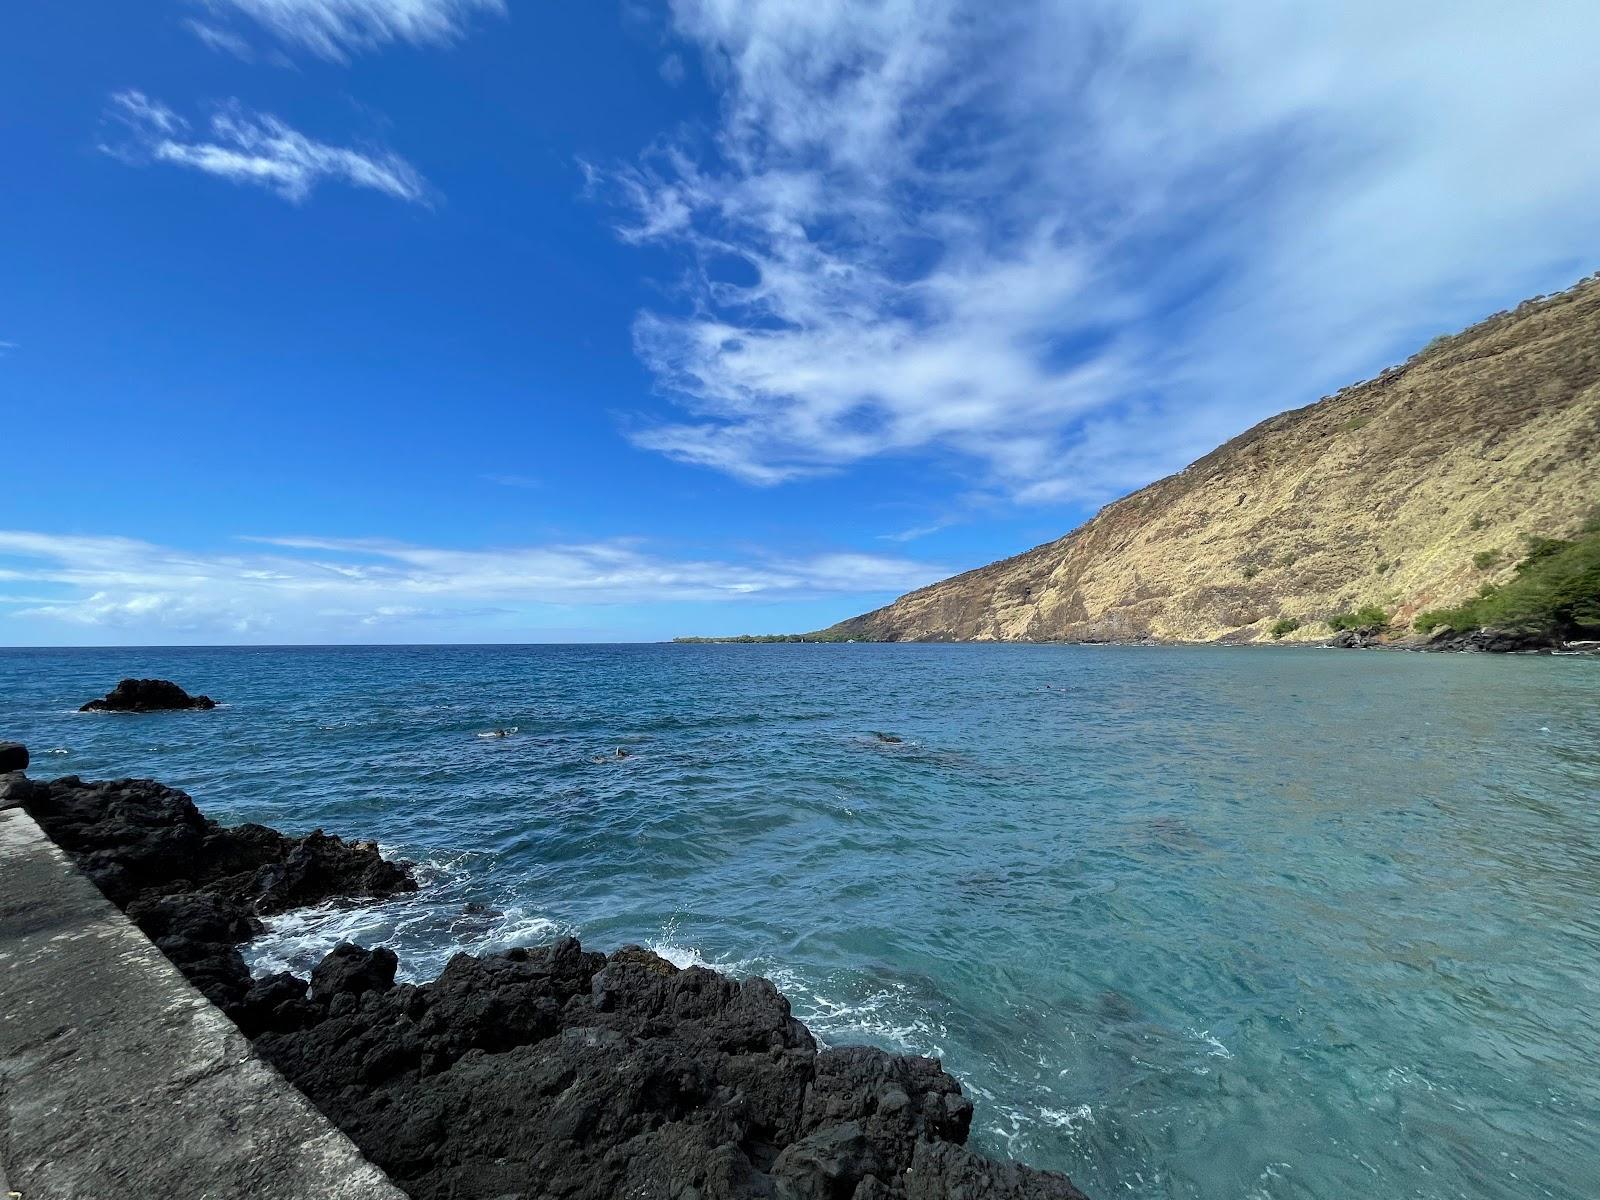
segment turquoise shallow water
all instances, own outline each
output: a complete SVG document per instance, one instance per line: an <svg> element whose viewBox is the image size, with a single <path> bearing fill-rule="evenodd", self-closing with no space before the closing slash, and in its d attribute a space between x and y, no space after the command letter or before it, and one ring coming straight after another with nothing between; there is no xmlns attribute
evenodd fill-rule
<svg viewBox="0 0 1600 1200"><path fill-rule="evenodd" d="M773 977L820 1036L940 1055L974 1095L982 1147L1067 1171L1097 1198L1595 1197L1600 1171L1600 661L1388 654L1279 649L784 645L0 652L0 735L29 743L38 775L150 775L186 789L215 817L373 836L424 865L419 897L372 910L292 914L252 951L258 963L306 966L340 935L395 944L412 973L431 976L449 954L573 932L598 949L640 940L675 958ZM168 676L226 702L214 713L132 717L71 712L126 674Z"/></svg>

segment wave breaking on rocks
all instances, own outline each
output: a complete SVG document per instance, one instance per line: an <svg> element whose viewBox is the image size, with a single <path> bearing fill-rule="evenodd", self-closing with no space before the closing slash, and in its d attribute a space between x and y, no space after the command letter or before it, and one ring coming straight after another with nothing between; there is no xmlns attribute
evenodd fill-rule
<svg viewBox="0 0 1600 1200"><path fill-rule="evenodd" d="M187 794L150 780L37 782L15 773L0 781L0 803L20 803L183 972L233 1019L268 1059L415 1200L508 1200L514 1198L685 1200L1085 1200L1065 1176L983 1157L966 1146L973 1105L937 1060L861 1046L821 1048L775 987L759 976L738 981L705 967L680 967L637 945L601 955L574 940L480 956L457 954L431 984L397 984L394 952L340 943L305 979L285 973L252 978L239 952L267 915L332 900L380 899L416 889L409 865L384 860L372 842L347 842L319 831L293 838L256 824L225 828L203 817Z"/></svg>

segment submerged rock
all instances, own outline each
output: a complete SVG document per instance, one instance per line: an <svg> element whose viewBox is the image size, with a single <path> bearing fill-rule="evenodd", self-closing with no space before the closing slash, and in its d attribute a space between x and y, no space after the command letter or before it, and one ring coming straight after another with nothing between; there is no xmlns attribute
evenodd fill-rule
<svg viewBox="0 0 1600 1200"><path fill-rule="evenodd" d="M177 684L167 680L127 678L122 680L103 698L87 702L79 708L81 712L97 711L142 712L194 709L209 710L216 707L215 702L206 695L192 696Z"/></svg>
<svg viewBox="0 0 1600 1200"><path fill-rule="evenodd" d="M1019 1163L991 1161L965 1147L947 1143L923 1142L916 1147L906 1179L905 1200L1004 1200L1011 1197L1027 1197L1031 1200L1085 1200L1084 1195L1063 1175L1038 1170ZM890 1193L864 1193L858 1189L854 1200L866 1200L873 1195Z"/></svg>
<svg viewBox="0 0 1600 1200"><path fill-rule="evenodd" d="M965 1147L973 1106L937 1060L858 1046L822 1049L769 980L737 980L703 967L683 968L635 945L607 955L585 950L575 938L481 957L458 953L432 984L397 984L394 952L341 943L304 979L284 973L251 980L237 946L260 930L260 915L342 896L385 896L415 888L406 867L381 860L373 843L346 843L319 832L293 839L256 824L226 830L203 817L186 794L145 779L87 784L74 777L38 785L17 774L28 810L204 993L226 1010L267 1058L415 1200L492 1200L533 1196L575 1200L735 1200L1085 1200L1065 1176L986 1159Z"/></svg>

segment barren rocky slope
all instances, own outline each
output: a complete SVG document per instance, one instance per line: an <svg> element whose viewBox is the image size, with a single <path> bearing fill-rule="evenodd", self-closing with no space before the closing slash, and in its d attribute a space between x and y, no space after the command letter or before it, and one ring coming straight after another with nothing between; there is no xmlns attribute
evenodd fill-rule
<svg viewBox="0 0 1600 1200"><path fill-rule="evenodd" d="M885 608L839 623L820 636L866 640L1263 640L1281 618L1301 622L1287 639L1326 637L1328 615L1374 603L1404 626L1420 611L1455 604L1510 576L1528 535L1568 537L1600 498L1600 279L1599 274L1558 295L1532 300L1428 347L1375 379L1261 423L1180 472L1109 505L1083 526L1054 542L910 593Z"/></svg>

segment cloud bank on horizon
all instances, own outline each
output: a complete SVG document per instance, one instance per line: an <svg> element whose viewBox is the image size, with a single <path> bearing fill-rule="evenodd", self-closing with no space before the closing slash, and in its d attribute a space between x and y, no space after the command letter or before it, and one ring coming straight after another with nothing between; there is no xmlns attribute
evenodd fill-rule
<svg viewBox="0 0 1600 1200"><path fill-rule="evenodd" d="M931 455L972 465L985 485L1023 502L1102 501L1174 470L1265 415L1312 399L1505 297L1587 273L1600 228L1600 121L1600 79L1590 51L1600 40L1600 8L1584 4L1408 6L1365 0L1311 7L1205 0L1182 6L1078 0L997 6L957 0L772 0L673 0L673 31L697 47L723 96L720 122L708 139L668 136L637 165L588 170L626 209L623 238L680 249L691 261L684 309L641 314L636 345L683 416L634 427L637 444L762 485L843 469L875 457Z"/></svg>
<svg viewBox="0 0 1600 1200"><path fill-rule="evenodd" d="M528 629L572 627L574 609L646 604L787 600L904 590L931 582L944 572L937 566L885 555L830 553L798 558L745 556L743 561L671 557L629 540L468 550L369 540L304 537L248 537L237 552L199 553L116 536L71 536L0 530L0 602L15 606L14 617L93 635L270 641L313 635L329 640L360 640L406 633L425 640L475 627L481 634L523 636Z"/></svg>

